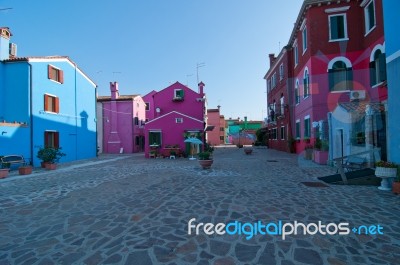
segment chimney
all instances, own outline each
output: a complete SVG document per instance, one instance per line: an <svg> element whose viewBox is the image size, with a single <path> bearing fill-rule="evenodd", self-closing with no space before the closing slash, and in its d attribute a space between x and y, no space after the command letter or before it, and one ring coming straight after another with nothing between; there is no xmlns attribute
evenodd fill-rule
<svg viewBox="0 0 400 265"><path fill-rule="evenodd" d="M204 96L204 88L205 84L202 82L201 81L198 85L198 88L200 96Z"/></svg>
<svg viewBox="0 0 400 265"><path fill-rule="evenodd" d="M274 54L274 53L270 54L269 53L270 67L271 67L275 61L276 59L275 55Z"/></svg>
<svg viewBox="0 0 400 265"><path fill-rule="evenodd" d="M119 94L118 83L116 82L110 82L111 98L113 100L115 100L119 98Z"/></svg>
<svg viewBox="0 0 400 265"><path fill-rule="evenodd" d="M12 35L8 27L1 27L0 30L0 59L1 61L6 60L10 58L10 39Z"/></svg>
<svg viewBox="0 0 400 265"><path fill-rule="evenodd" d="M220 112L220 110L221 106L219 104L217 107L219 112Z"/></svg>

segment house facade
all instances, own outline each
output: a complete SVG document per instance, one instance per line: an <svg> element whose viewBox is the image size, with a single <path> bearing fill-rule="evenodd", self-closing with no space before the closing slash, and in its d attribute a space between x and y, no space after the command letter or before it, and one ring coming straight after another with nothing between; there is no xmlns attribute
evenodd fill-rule
<svg viewBox="0 0 400 265"><path fill-rule="evenodd" d="M107 153L135 153L144 151L144 138L145 110L146 106L141 96L137 95L120 95L118 84L117 82L110 82L110 90L111 96L100 96L97 98L98 108L98 139L100 152Z"/></svg>
<svg viewBox="0 0 400 265"><path fill-rule="evenodd" d="M158 92L153 91L143 97L146 106L145 143L145 157L163 155L168 156L172 148L176 152L188 155L193 151L193 146L189 143L183 142L190 137L195 137L204 142L205 138L204 132L205 126L205 102L204 83L200 82L197 92L178 82ZM197 152L201 149L197 146L195 151Z"/></svg>
<svg viewBox="0 0 400 265"><path fill-rule="evenodd" d="M287 46L291 48L292 88L290 92L292 101L289 103L294 109L291 119L297 154L303 152L306 145L314 144L316 137L328 142L331 149L337 146L334 139L339 139L341 133L350 134L353 139L362 127L357 129L352 126L350 131L342 132L342 128L328 128L328 113L333 112L340 103L351 102L359 102L384 103L387 99L387 91L384 62L385 48L383 29L382 0L346 1L305 0L303 3ZM383 137L378 137L381 142L372 143L377 146L384 146ZM347 143L343 142L340 148L345 149ZM329 138L329 131L333 132Z"/></svg>
<svg viewBox="0 0 400 265"><path fill-rule="evenodd" d="M210 127L210 130L207 130L207 143L213 146L216 146L225 144L225 126L226 128L224 115L220 115L220 106L216 106L219 108L215 109L207 109L207 126Z"/></svg>
<svg viewBox="0 0 400 265"><path fill-rule="evenodd" d="M400 23L398 16L399 2L394 0L383 0L383 8L385 28L385 39L387 70L388 96L388 102L387 106L388 112L388 133L387 137L388 141L388 160L400 164L400 139L399 135L400 129L400 117L397 112L400 95L400 37L398 30L400 27Z"/></svg>
<svg viewBox="0 0 400 265"><path fill-rule="evenodd" d="M11 34L8 28L1 28L0 45L0 74L1 78L0 89L2 96L0 100L0 155L21 154L35 166L41 165L36 155L40 147L50 146L55 147L61 147L66 156L62 157L61 162L91 158L96 156L96 85L72 60L65 56L31 57L17 57L14 52L10 57L9 53L15 45L10 43Z"/></svg>
<svg viewBox="0 0 400 265"><path fill-rule="evenodd" d="M267 93L268 117L266 125L268 144L269 148L289 152L294 147L294 143L290 140L293 138L293 127L291 122L291 118L293 114L292 93L292 65L291 61L292 57L292 49L289 47L284 47L278 57L273 54L269 55L270 68L264 78L267 83Z"/></svg>
<svg viewBox="0 0 400 265"><path fill-rule="evenodd" d="M256 141L256 131L262 128L263 121L249 121L245 115L244 120L240 120L240 118L236 119L232 119L226 120L229 141L230 144L239 145L253 145Z"/></svg>

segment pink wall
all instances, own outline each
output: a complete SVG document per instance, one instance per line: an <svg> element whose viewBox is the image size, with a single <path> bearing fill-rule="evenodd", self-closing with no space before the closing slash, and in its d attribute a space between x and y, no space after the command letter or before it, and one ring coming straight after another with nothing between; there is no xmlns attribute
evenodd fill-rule
<svg viewBox="0 0 400 265"><path fill-rule="evenodd" d="M204 129L204 100L201 99L204 97L203 89L204 85L199 86L200 94L194 91L178 82L177 82L172 85L158 92L153 91L145 96L144 97L144 102L150 102L150 110L146 112L146 118L150 120L145 125L145 153L147 158L150 149L148 137L151 130L157 130L162 131L162 146L179 144L182 150L185 150L184 135L185 131L198 131L202 133ZM182 101L173 100L176 89L182 89L184 92L184 97ZM183 123L176 123L176 118L183 118ZM159 113L155 112L157 108L161 109Z"/></svg>
<svg viewBox="0 0 400 265"><path fill-rule="evenodd" d="M143 138L144 134L145 106L143 99L139 96L120 96L118 90L118 83L110 83L111 97L101 99L103 110L103 148L105 153L120 153L122 147L124 153L131 153L144 151L140 142L144 142ZM140 141L136 141L136 136L141 136L142 139L137 139ZM135 122L135 117L137 117L138 123L136 126Z"/></svg>

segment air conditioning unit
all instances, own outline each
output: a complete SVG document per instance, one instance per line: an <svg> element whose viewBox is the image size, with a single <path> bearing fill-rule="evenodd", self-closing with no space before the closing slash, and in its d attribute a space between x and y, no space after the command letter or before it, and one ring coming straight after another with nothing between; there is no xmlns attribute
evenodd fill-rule
<svg viewBox="0 0 400 265"><path fill-rule="evenodd" d="M14 43L10 43L9 46L9 53L11 57L16 57L17 55L17 45Z"/></svg>
<svg viewBox="0 0 400 265"><path fill-rule="evenodd" d="M366 91L362 90L357 90L355 91L351 91L350 94L350 100L360 100L365 99L366 95Z"/></svg>

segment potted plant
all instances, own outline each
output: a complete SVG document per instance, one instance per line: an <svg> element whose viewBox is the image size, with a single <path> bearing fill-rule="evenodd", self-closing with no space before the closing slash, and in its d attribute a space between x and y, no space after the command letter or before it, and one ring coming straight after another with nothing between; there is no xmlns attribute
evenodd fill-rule
<svg viewBox="0 0 400 265"><path fill-rule="evenodd" d="M309 144L310 145L306 145L305 148L304 156L306 160L311 160L312 158L313 150L313 146Z"/></svg>
<svg viewBox="0 0 400 265"><path fill-rule="evenodd" d="M392 192L396 194L400 194L400 169L399 171L400 166L398 166L397 170L397 174L396 178L392 184Z"/></svg>
<svg viewBox="0 0 400 265"><path fill-rule="evenodd" d="M304 137L303 140L303 142L308 143L310 143L310 138L308 137Z"/></svg>
<svg viewBox="0 0 400 265"><path fill-rule="evenodd" d="M2 163L1 165L0 172L0 179L5 178L8 176L10 169L11 164L7 162L6 163Z"/></svg>
<svg viewBox="0 0 400 265"><path fill-rule="evenodd" d="M381 185L382 186L378 187L380 190L384 190L387 191L391 190L390 183L388 179L392 178L394 179L397 175L397 170L398 166L394 163L385 161L380 161L375 163L376 168L375 171L375 175L378 177L382 178Z"/></svg>
<svg viewBox="0 0 400 265"><path fill-rule="evenodd" d="M209 169L213 163L213 160L211 156L211 152L205 151L206 152L202 152L198 153L198 159L199 163L202 167L204 169Z"/></svg>
<svg viewBox="0 0 400 265"><path fill-rule="evenodd" d="M32 173L32 166L30 165L24 165L18 168L18 170L20 175L28 175Z"/></svg>
<svg viewBox="0 0 400 265"><path fill-rule="evenodd" d="M37 154L37 156L41 161L42 159L42 166L43 168L43 164L46 169L56 169L56 164L62 156L64 156L66 155L59 150L61 150L61 146L60 148L48 147L44 147L46 148L40 148Z"/></svg>
<svg viewBox="0 0 400 265"><path fill-rule="evenodd" d="M244 152L246 155L250 155L253 151L253 148L249 146L245 146L247 147L244 147Z"/></svg>

